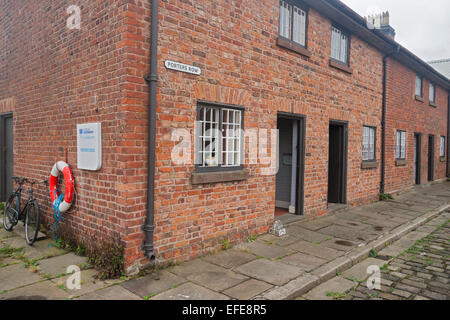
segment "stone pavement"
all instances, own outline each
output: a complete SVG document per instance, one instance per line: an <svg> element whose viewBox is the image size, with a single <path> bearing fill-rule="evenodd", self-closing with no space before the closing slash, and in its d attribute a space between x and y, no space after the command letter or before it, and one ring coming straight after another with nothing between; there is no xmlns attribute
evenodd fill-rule
<svg viewBox="0 0 450 320"><path fill-rule="evenodd" d="M395 197L395 201L379 202L365 206L340 210L327 216L314 219L304 218L287 226L287 236L281 238L270 235L264 235L251 242L213 254L127 281L96 281L93 277L93 272L82 258L53 247L48 247L50 240L39 241L34 247L27 247L22 234L0 231L0 299L143 299L147 300L172 299L214 299L290 299L298 297L315 299L323 296L319 290L334 293L333 298L347 297L344 292L354 287L354 282L365 278L365 267L368 263L383 266L387 262L377 257L367 260L370 250L374 249L387 256L398 254L432 231L433 227L448 219L449 212L443 212L449 207L450 193L450 182L444 182L425 187L417 187L410 192ZM65 284L64 270L71 264L83 266L81 290L68 290ZM330 289L325 289L327 281ZM335 276L342 273L341 278Z"/></svg>
<svg viewBox="0 0 450 320"><path fill-rule="evenodd" d="M450 272L448 268L450 263L450 210L425 224L379 252L376 258L370 258L356 265L330 280L316 287L298 299L325 300L337 299L350 300L450 300ZM380 267L381 277L380 289L368 288L367 279L371 276L367 274L367 266L376 265Z"/></svg>

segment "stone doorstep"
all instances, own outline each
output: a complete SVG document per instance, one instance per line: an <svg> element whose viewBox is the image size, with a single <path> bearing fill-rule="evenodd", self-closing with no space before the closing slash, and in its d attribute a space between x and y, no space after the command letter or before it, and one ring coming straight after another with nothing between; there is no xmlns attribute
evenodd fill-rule
<svg viewBox="0 0 450 320"><path fill-rule="evenodd" d="M449 203L438 208L432 212L428 213L421 217L417 218L412 222L399 226L390 233L382 238L373 241L363 248L357 248L355 253L350 252L349 254L339 257L315 270L316 272L312 274L307 273L292 280L285 285L277 287L264 294L264 299L285 300L297 297L302 295L310 290L315 286L319 285L331 279L336 272L341 272L368 258L367 254L371 249L378 250L384 247L386 242L391 243L399 239L410 231L415 229L424 224L429 220L434 218L446 210L450 208ZM321 268L323 272L319 272Z"/></svg>

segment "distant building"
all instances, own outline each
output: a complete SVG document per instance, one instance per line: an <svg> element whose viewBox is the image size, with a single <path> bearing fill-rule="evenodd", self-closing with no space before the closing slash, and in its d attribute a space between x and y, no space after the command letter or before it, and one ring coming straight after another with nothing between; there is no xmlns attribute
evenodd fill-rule
<svg viewBox="0 0 450 320"><path fill-rule="evenodd" d="M446 59L430 61L429 64L439 72L445 76L450 79L450 58Z"/></svg>

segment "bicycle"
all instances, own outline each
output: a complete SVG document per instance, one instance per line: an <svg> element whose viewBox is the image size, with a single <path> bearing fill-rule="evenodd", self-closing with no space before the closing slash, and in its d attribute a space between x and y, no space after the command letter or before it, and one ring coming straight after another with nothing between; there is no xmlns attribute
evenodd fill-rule
<svg viewBox="0 0 450 320"><path fill-rule="evenodd" d="M6 204L3 217L3 226L6 231L12 231L19 221L23 221L25 228L25 237L28 245L32 245L37 239L40 223L40 214L38 201L33 197L33 188L38 182L30 180L26 178L16 177L12 177L18 185L17 189L10 195ZM21 209L21 197L23 190L30 195L24 207ZM32 187L29 189L24 189L23 185L28 182ZM44 184L48 181L39 182Z"/></svg>

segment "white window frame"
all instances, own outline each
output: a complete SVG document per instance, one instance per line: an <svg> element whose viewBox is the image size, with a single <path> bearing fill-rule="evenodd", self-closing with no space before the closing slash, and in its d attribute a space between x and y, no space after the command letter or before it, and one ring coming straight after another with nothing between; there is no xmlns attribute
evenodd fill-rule
<svg viewBox="0 0 450 320"><path fill-rule="evenodd" d="M401 130L397 130L396 135L396 159L399 160L405 160L406 158L406 131Z"/></svg>
<svg viewBox="0 0 450 320"><path fill-rule="evenodd" d="M307 20L308 10L301 6L299 6L288 0L280 0L279 33L280 36L297 44L301 46L306 48L307 30Z"/></svg>
<svg viewBox="0 0 450 320"><path fill-rule="evenodd" d="M367 126L363 126L363 142L362 153L363 161L368 162L372 162L376 160L376 127Z"/></svg>
<svg viewBox="0 0 450 320"><path fill-rule="evenodd" d="M350 48L350 36L344 31L336 26L332 25L331 46L331 51L330 55L332 59L344 64L347 65L349 64Z"/></svg>
<svg viewBox="0 0 450 320"><path fill-rule="evenodd" d="M443 158L445 157L445 148L446 140L445 142L446 137L445 136L441 136L440 139L440 157Z"/></svg>
<svg viewBox="0 0 450 320"><path fill-rule="evenodd" d="M200 103L198 107L196 134L196 165L197 171L218 171L242 169L243 165L243 131L244 109L232 106L217 104Z"/></svg>

